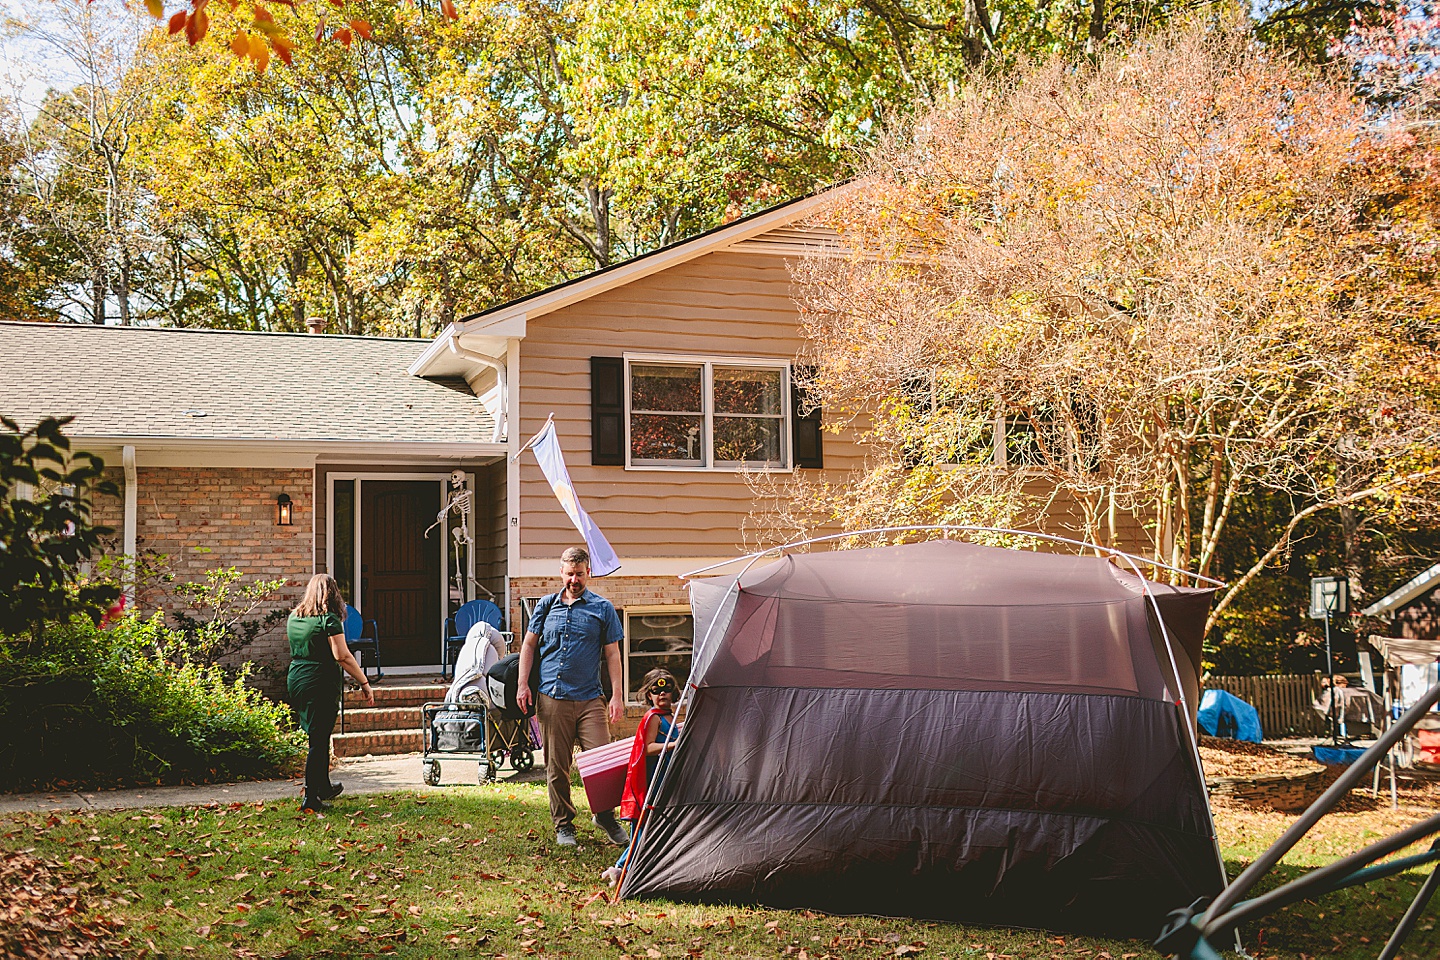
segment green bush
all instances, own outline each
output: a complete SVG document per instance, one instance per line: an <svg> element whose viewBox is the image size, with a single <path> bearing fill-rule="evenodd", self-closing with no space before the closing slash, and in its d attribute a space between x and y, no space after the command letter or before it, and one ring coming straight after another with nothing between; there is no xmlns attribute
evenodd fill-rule
<svg viewBox="0 0 1440 960"><path fill-rule="evenodd" d="M61 784L103 786L142 783L175 783L251 778L292 771L304 753L304 735L296 730L287 707L270 701L244 683L248 667L228 676L221 667L174 655L182 647L158 615L146 620L128 616L109 628L99 628L80 617L65 625L48 624L38 645L31 642L21 655L19 645L0 642L0 789L23 789Z"/></svg>

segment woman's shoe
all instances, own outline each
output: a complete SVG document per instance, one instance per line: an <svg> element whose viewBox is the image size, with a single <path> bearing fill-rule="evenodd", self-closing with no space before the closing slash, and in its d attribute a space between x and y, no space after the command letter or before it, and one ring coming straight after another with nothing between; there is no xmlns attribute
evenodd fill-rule
<svg viewBox="0 0 1440 960"><path fill-rule="evenodd" d="M329 804L318 798L312 797L307 797L302 803L300 809L302 813L318 813L330 810L331 808Z"/></svg>
<svg viewBox="0 0 1440 960"><path fill-rule="evenodd" d="M344 789L343 783L339 782L331 782L327 793L322 794L320 799L323 801L329 801L335 799L343 793Z"/></svg>

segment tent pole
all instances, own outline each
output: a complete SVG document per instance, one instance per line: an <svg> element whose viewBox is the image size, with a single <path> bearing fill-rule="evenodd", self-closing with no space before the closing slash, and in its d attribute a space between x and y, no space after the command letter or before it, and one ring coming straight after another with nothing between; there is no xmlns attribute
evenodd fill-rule
<svg viewBox="0 0 1440 960"><path fill-rule="evenodd" d="M1206 797L1205 812L1217 861L1222 879L1222 888L1230 882L1209 800L1208 788L1205 784L1203 760L1199 752L1198 733L1187 699L1183 682L1178 671L1178 663L1173 647L1173 643L1155 597L1149 587L1149 583L1135 566L1133 558L1125 555L1126 560L1131 563L1132 569L1141 582L1142 589L1154 613L1164 641L1179 699L1175 706L1182 712L1185 730L1189 733L1190 756ZM1240 946L1238 928L1236 934L1237 953Z"/></svg>
<svg viewBox="0 0 1440 960"><path fill-rule="evenodd" d="M616 884L613 902L618 902L621 898L620 893L634 857L634 849L647 815L654 806L654 798L658 796L671 767L666 761L667 754L671 751L672 745L678 743L679 716L691 699L691 692L698 688L699 679L692 673L685 685L680 699L675 708L676 723L672 726L664 742L657 766L659 773L655 783L647 786L645 802L632 830L624 865ZM718 613L733 594L738 597L740 581L743 576L763 554L756 554L738 575L716 609ZM712 635L719 620L718 616L707 626L701 649L708 650ZM692 646L692 668L695 662L695 650Z"/></svg>
<svg viewBox="0 0 1440 960"><path fill-rule="evenodd" d="M1136 562L1183 575L1197 581L1203 581L1218 587L1226 584L1222 581L1101 545L1039 532L973 525L909 525L866 529L805 539L771 547L765 550L736 557L681 574L680 579L688 579L733 563L749 559L752 563L763 557L796 548L829 541L876 534L926 531L995 533L1036 538L1093 550L1100 556L1126 559L1134 567Z"/></svg>

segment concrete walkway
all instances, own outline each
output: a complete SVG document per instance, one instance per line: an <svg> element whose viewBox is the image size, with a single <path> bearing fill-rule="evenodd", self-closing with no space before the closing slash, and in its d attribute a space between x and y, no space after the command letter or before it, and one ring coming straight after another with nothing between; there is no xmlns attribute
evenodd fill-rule
<svg viewBox="0 0 1440 960"><path fill-rule="evenodd" d="M0 794L0 815L17 812L57 812L116 810L156 807L283 801L300 802L303 782L300 778L219 784L76 792L52 791L22 794ZM441 792L449 785L472 785L477 782L478 762L441 757L442 783L437 788L423 784L420 753L388 756L373 756L339 760L331 772L332 779L344 783L346 796L409 790L420 792ZM502 769L500 782L522 782L543 781L544 771L538 756L536 768L521 774Z"/></svg>

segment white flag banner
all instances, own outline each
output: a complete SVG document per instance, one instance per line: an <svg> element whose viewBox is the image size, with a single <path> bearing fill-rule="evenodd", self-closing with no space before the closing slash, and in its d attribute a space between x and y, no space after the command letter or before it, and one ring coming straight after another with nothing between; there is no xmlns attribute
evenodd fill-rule
<svg viewBox="0 0 1440 960"><path fill-rule="evenodd" d="M603 577L619 569L620 563L608 541L579 503L564 461L553 421L549 421L531 443L538 463L561 505L584 540L591 557L591 576Z"/></svg>

